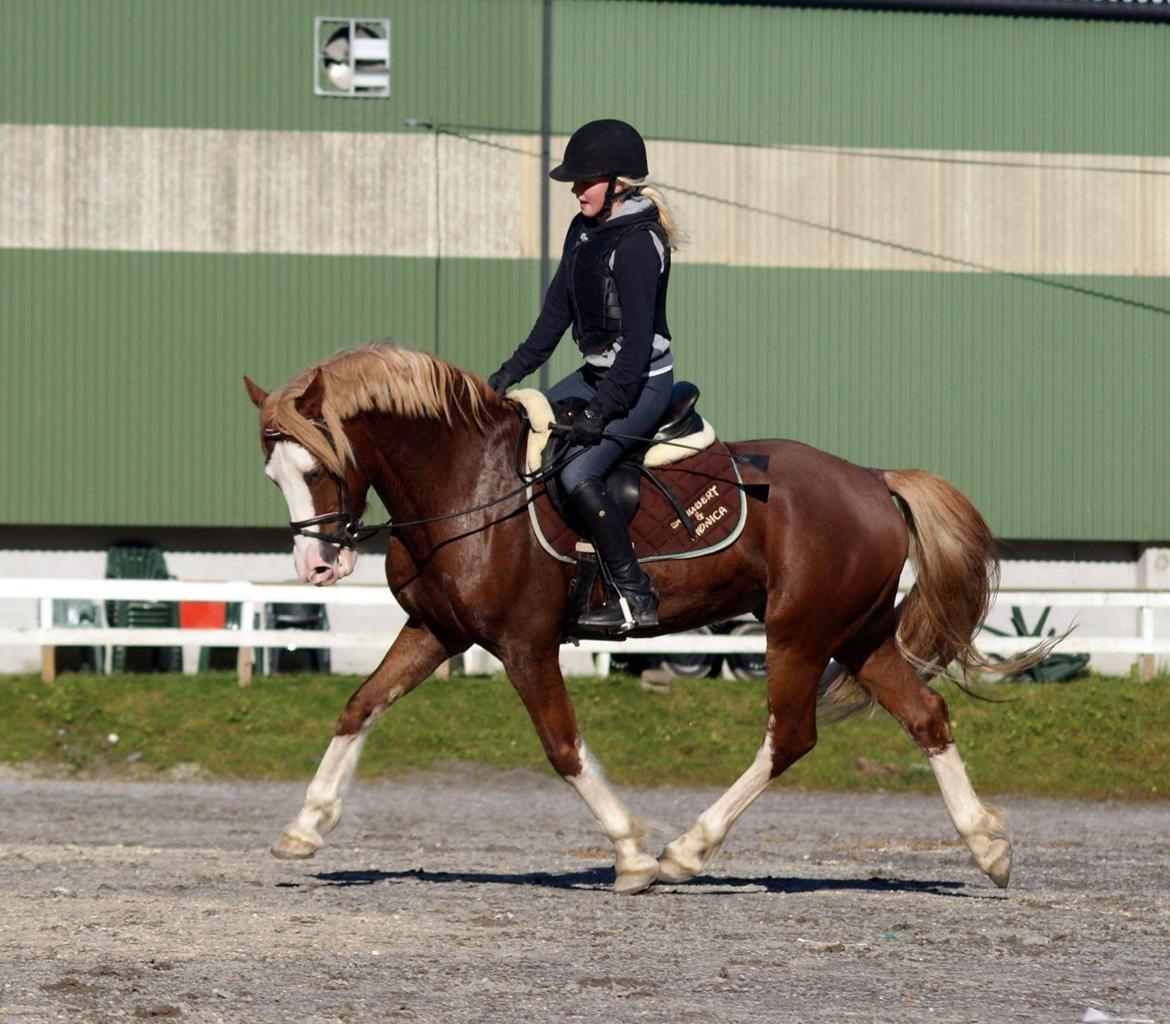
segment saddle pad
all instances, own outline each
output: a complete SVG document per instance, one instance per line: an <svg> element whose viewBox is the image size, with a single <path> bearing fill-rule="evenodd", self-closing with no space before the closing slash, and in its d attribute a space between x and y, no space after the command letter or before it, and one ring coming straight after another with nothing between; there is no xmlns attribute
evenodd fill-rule
<svg viewBox="0 0 1170 1024"><path fill-rule="evenodd" d="M679 500L697 534L693 540L670 503L648 479L641 480L639 508L630 527L630 534L639 562L696 557L716 552L734 543L742 531L747 512L738 469L733 461L726 457L727 447L717 441L711 448L667 467L655 470L655 475ZM537 488L535 499L529 503L529 514L535 534L544 549L561 561L575 563L577 536L554 510L543 488Z"/></svg>
<svg viewBox="0 0 1170 1024"><path fill-rule="evenodd" d="M507 394L508 399L516 402L524 408L530 426L525 459L527 472L536 473L540 470L543 451L551 434L549 429L555 420L551 405L545 395L539 389L515 389ZM649 448L642 461L649 468L666 465L684 459L688 454L689 449L703 449L709 447L716 439L715 430L704 419L702 431L679 438L674 442L660 443Z"/></svg>

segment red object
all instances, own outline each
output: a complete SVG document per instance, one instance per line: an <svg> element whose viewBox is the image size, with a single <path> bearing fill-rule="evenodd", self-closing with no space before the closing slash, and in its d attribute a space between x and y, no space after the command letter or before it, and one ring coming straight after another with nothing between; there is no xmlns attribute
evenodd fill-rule
<svg viewBox="0 0 1170 1024"><path fill-rule="evenodd" d="M187 629L222 629L225 623L226 613L226 602L205 602L183 601L179 603L179 619L181 627Z"/></svg>

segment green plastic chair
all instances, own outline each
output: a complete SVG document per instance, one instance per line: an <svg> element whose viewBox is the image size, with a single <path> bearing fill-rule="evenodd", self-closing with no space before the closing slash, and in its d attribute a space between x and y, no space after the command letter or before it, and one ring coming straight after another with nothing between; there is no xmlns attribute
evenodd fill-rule
<svg viewBox="0 0 1170 1024"><path fill-rule="evenodd" d="M264 606L264 621L267 629L291 629L329 630L329 622L325 606L320 604L284 603L271 603ZM331 672L331 657L329 648L300 648L290 647L267 647L263 664L265 675L289 670L291 664L294 670L319 672L327 674ZM298 661L304 663L304 668L297 668Z"/></svg>
<svg viewBox="0 0 1170 1024"><path fill-rule="evenodd" d="M123 542L110 547L107 553L106 579L174 579L167 571L164 554L157 546L143 542ZM178 603L124 600L106 601L107 622L114 628L179 628ZM176 673L182 671L182 647L177 647L137 649L146 652L147 664L144 669ZM111 659L111 672L126 672L130 648L114 647Z"/></svg>

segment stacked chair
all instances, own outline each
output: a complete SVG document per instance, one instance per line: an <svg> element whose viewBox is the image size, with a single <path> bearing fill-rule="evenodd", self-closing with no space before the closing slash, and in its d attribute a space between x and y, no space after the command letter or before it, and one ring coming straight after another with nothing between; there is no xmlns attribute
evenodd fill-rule
<svg viewBox="0 0 1170 1024"><path fill-rule="evenodd" d="M328 630L329 624L325 606L320 604L270 603L265 606L264 618L266 629L293 629ZM267 675L292 668L297 660L308 662L303 668L313 671L328 673L331 667L330 650L318 648L302 650L291 646L282 648L266 648L264 669ZM301 658L294 658L289 656L298 654Z"/></svg>
<svg viewBox="0 0 1170 1024"><path fill-rule="evenodd" d="M168 574L163 551L155 545L142 542L126 542L112 545L107 553L106 579L174 579ZM178 605L174 602L156 602L132 600L106 601L106 615L109 626L117 628L162 628L179 626ZM111 672L125 672L129 663L132 670L157 670L176 673L182 671L182 647L150 648L134 648L135 654L130 655L131 648L114 646L111 661Z"/></svg>

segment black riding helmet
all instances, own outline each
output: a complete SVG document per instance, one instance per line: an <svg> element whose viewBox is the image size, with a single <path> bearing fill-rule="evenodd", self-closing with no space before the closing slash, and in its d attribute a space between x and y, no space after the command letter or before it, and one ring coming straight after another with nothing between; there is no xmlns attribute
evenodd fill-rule
<svg viewBox="0 0 1170 1024"><path fill-rule="evenodd" d="M642 178L648 174L645 144L637 130L627 123L616 119L602 119L587 123L574 132L566 146L562 163L550 171L550 178L557 181L572 182L597 177L615 177Z"/></svg>

